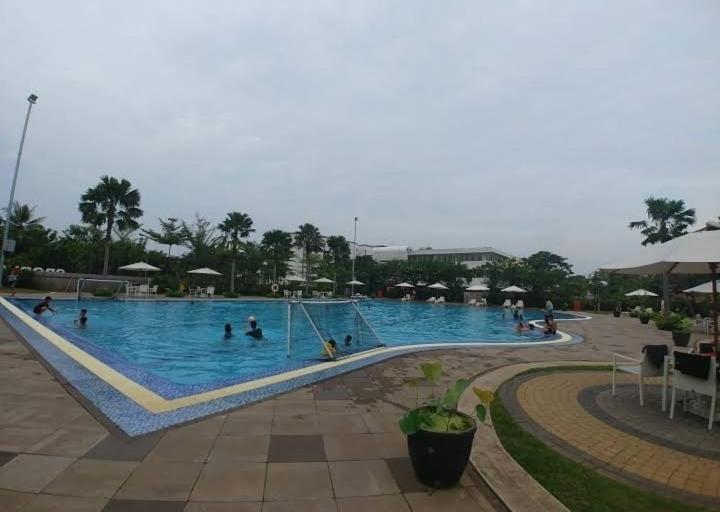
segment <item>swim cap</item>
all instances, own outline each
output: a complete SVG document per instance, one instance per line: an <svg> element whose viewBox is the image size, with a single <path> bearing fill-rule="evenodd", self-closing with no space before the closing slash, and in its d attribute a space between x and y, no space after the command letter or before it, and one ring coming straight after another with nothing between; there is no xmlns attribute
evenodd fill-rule
<svg viewBox="0 0 720 512"><path fill-rule="evenodd" d="M255 316L252 316L252 315L248 317L248 321L256 321L256 320Z"/></svg>

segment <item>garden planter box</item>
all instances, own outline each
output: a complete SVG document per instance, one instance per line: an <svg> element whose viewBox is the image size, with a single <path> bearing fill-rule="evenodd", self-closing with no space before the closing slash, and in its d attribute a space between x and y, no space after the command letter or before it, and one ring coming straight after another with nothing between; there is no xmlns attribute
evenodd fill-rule
<svg viewBox="0 0 720 512"><path fill-rule="evenodd" d="M672 331L672 338L675 345L681 347L685 347L689 345L691 333L680 331Z"/></svg>
<svg viewBox="0 0 720 512"><path fill-rule="evenodd" d="M467 465L472 447L473 439L477 428L471 417L470 419L473 423L472 429L458 433L432 432L421 430L407 436L409 456L418 479L426 485L437 488L444 488L453 486L459 481Z"/></svg>

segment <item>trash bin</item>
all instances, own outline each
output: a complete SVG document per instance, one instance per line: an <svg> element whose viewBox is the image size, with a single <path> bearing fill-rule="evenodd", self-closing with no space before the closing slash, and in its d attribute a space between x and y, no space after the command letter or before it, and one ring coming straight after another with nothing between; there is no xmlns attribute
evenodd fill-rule
<svg viewBox="0 0 720 512"><path fill-rule="evenodd" d="M572 303L572 310L575 311L581 311L582 307L582 302L579 300L574 300Z"/></svg>

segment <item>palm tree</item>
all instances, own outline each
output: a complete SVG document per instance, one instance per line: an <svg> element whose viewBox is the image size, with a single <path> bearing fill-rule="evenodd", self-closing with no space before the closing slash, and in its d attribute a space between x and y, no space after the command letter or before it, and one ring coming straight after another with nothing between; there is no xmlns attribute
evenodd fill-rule
<svg viewBox="0 0 720 512"><path fill-rule="evenodd" d="M641 233L645 238L642 242L643 246L666 242L670 240L687 234L687 228L696 222L695 209L686 209L684 200L673 200L666 198L659 198L649 197L645 202L647 209L648 220L636 221L629 224L629 229L641 229Z"/></svg>
<svg viewBox="0 0 720 512"><path fill-rule="evenodd" d="M230 290L233 294L235 290L236 268L236 262L241 239L248 237L256 229L252 228L253 223L252 219L247 214L238 212L230 212L222 223L218 225L218 229L223 233L223 242L230 251L231 255L231 269Z"/></svg>
<svg viewBox="0 0 720 512"><path fill-rule="evenodd" d="M142 232L150 239L159 244L168 246L167 255L166 259L169 260L172 247L183 244L186 240L187 233L183 230L183 226L178 218L169 217L166 221L161 218L158 219L161 227L160 232L143 228Z"/></svg>
<svg viewBox="0 0 720 512"><path fill-rule="evenodd" d="M273 281L277 283L278 269L282 276L287 272L287 263L292 256L292 237L290 233L279 229L273 229L264 233L261 242L261 246L267 258L273 265Z"/></svg>
<svg viewBox="0 0 720 512"><path fill-rule="evenodd" d="M10 236L15 239L18 245L22 245L22 240L26 232L31 229L42 227L42 222L47 218L43 217L34 217L35 213L36 207L25 204L21 204L17 201L14 201L9 217L10 227ZM0 218L0 227L4 227L5 218ZM3 211L7 212L7 208L3 208Z"/></svg>
<svg viewBox="0 0 720 512"><path fill-rule="evenodd" d="M303 267L306 281L309 282L310 278L310 255L315 252L320 252L323 248L323 239L317 227L309 223L306 223L299 226L293 244L294 246L302 249L303 253Z"/></svg>
<svg viewBox="0 0 720 512"><path fill-rule="evenodd" d="M217 243L218 239L214 225L207 219L196 213L194 220L191 224L187 224L185 221L181 221L181 231L183 235L183 245L190 249L193 260L195 264L200 264L207 263L210 254Z"/></svg>
<svg viewBox="0 0 720 512"><path fill-rule="evenodd" d="M344 236L329 236L326 241L327 249L325 254L325 258L331 265L333 273L333 292L335 292L338 268L341 268L349 263L351 255L350 247L348 242Z"/></svg>
<svg viewBox="0 0 720 512"><path fill-rule="evenodd" d="M103 275L107 277L113 228L116 223L119 230L138 229L140 225L135 221L144 214L140 207L140 194L137 189L133 189L131 183L125 179L120 180L106 175L101 177L99 182L95 187L87 189L81 197L79 208L83 222L99 227L105 224L105 232L104 239L105 247L103 269Z"/></svg>

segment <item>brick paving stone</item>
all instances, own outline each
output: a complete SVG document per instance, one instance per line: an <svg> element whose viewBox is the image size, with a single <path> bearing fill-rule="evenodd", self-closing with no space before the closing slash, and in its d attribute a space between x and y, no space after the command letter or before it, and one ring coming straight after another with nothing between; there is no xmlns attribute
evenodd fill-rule
<svg viewBox="0 0 720 512"><path fill-rule="evenodd" d="M93 429L67 427L61 429L46 437L26 450L28 453L32 453L73 457L81 457L86 453L94 446L107 436L106 432Z"/></svg>
<svg viewBox="0 0 720 512"><path fill-rule="evenodd" d="M269 501L309 500L333 497L333 488L331 484L328 466L326 462L304 462L300 463L268 463L267 476L265 487L264 500Z"/></svg>
<svg viewBox="0 0 720 512"><path fill-rule="evenodd" d="M155 435L131 440L112 435L108 435L83 456L87 458L94 458L106 460L139 461L143 459L155 446L161 437Z"/></svg>
<svg viewBox="0 0 720 512"><path fill-rule="evenodd" d="M0 468L0 488L5 489L26 492L39 492L74 462L74 458L27 454L21 454Z"/></svg>
<svg viewBox="0 0 720 512"><path fill-rule="evenodd" d="M399 494L394 495L376 496L345 498L338 499L337 504L338 512L410 512L410 508L403 496Z"/></svg>
<svg viewBox="0 0 720 512"><path fill-rule="evenodd" d="M322 436L318 435L274 435L270 437L270 446L268 456L268 462L322 462L326 460L326 454Z"/></svg>
<svg viewBox="0 0 720 512"><path fill-rule="evenodd" d="M465 488L453 488L455 489L438 490L432 493L406 493L405 497L410 506L412 512L435 512L440 510L444 510L456 512L465 512L492 511L492 508L481 509L479 504Z"/></svg>
<svg viewBox="0 0 720 512"><path fill-rule="evenodd" d="M324 499L305 500L285 501L266 501L263 505L262 512L336 512L337 508L335 499Z"/></svg>
<svg viewBox="0 0 720 512"><path fill-rule="evenodd" d="M185 502L179 501L159 501L112 499L108 502L102 512L183 512L186 506Z"/></svg>
<svg viewBox="0 0 720 512"><path fill-rule="evenodd" d="M263 436L221 435L214 439L216 440L208 457L208 461L223 460L229 460L241 462L267 462L270 440L270 435Z"/></svg>
<svg viewBox="0 0 720 512"><path fill-rule="evenodd" d="M190 500L202 502L227 501L262 501L263 493L266 476L266 463L241 462L224 460L216 460L205 465L194 487Z"/></svg>
<svg viewBox="0 0 720 512"><path fill-rule="evenodd" d="M33 512L101 512L104 508L108 500L104 498L95 498L51 495L39 494L31 503L28 508Z"/></svg>
<svg viewBox="0 0 720 512"><path fill-rule="evenodd" d="M337 461L329 463L331 477L336 497L368 496L399 493L400 491L395 482L389 469L384 460L363 460L361 461Z"/></svg>
<svg viewBox="0 0 720 512"><path fill-rule="evenodd" d="M193 462L182 462L166 461L155 459L148 459L140 464L118 491L115 497L120 499L137 500L163 500L170 501L174 500L183 501L187 500L198 476L203 467L203 463Z"/></svg>
<svg viewBox="0 0 720 512"><path fill-rule="evenodd" d="M182 512L261 512L263 507L262 503L258 502L252 502L210 503L188 502Z"/></svg>
<svg viewBox="0 0 720 512"><path fill-rule="evenodd" d="M137 466L138 462L116 461L107 461L95 459L80 459L75 462L50 483L42 492L49 494L57 494L69 496L94 497L100 497L111 498L125 481Z"/></svg>

